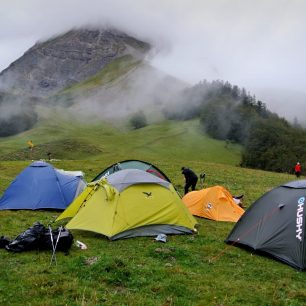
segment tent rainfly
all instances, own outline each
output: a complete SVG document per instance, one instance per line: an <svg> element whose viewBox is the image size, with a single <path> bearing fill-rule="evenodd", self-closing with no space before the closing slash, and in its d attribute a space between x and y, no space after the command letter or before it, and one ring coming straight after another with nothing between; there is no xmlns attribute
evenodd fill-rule
<svg viewBox="0 0 306 306"><path fill-rule="evenodd" d="M81 193L86 186L86 184L83 178L83 173L79 171L74 172L55 169L51 164L41 161L34 162L20 173L5 191L0 201L0 210L22 210L20 209L31 210L48 209L63 210Z"/></svg>
<svg viewBox="0 0 306 306"><path fill-rule="evenodd" d="M207 188L197 191L193 191L186 194L182 199L185 204L193 215L217 221L237 222L242 215L243 215L244 211L239 205L237 205L233 199L233 197L228 190L221 186L215 186L213 187Z"/></svg>
<svg viewBox="0 0 306 306"><path fill-rule="evenodd" d="M106 236L111 240L141 236L154 236L160 234L191 234L195 232L196 221L184 205L171 183L141 170L135 169L126 169L114 173L103 179L89 183L83 193L58 217L57 221L66 218L72 218L66 226L69 229L75 229L95 232Z"/></svg>
<svg viewBox="0 0 306 306"><path fill-rule="evenodd" d="M306 213L305 205L306 193L306 180L299 180L284 184L266 193L251 205L246 212L236 224L226 240L226 242L235 245L249 247L256 251L267 253L272 256L286 263L295 268L302 270L306 269L306 237L305 233Z"/></svg>
<svg viewBox="0 0 306 306"><path fill-rule="evenodd" d="M104 177L108 177L109 175L121 170L130 169L137 169L145 171L158 177L169 182L170 182L170 179L159 169L155 166L147 162L139 160L125 160L116 163L110 166L105 169L92 180L94 181L98 180Z"/></svg>

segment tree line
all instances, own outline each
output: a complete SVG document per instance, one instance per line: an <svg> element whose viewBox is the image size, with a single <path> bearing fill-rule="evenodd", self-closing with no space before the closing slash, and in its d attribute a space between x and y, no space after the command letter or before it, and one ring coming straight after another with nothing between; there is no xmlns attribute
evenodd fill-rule
<svg viewBox="0 0 306 306"><path fill-rule="evenodd" d="M295 120L295 124L290 124L287 120L268 110L266 104L249 93L243 88L219 80L210 82L204 80L198 84L187 89L182 93L175 109L171 108L165 109L164 112L168 119L181 120L185 120L199 117L201 129L206 133L213 138L238 143L244 147L240 166L280 172L293 172L293 166L297 161L306 162L306 131Z"/></svg>

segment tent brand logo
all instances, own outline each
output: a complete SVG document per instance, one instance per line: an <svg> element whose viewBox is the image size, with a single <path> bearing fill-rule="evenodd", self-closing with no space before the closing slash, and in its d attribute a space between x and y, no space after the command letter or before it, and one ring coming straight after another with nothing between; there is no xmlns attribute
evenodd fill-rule
<svg viewBox="0 0 306 306"><path fill-rule="evenodd" d="M148 197L152 196L152 192L144 192L142 193L146 195L146 197Z"/></svg>
<svg viewBox="0 0 306 306"><path fill-rule="evenodd" d="M212 209L212 205L213 204L209 203L205 206L204 204L204 211L210 211L208 210Z"/></svg>
<svg viewBox="0 0 306 306"><path fill-rule="evenodd" d="M296 226L296 238L301 241L302 241L302 236L303 218L303 213L304 209L305 197L300 197L298 201L297 211Z"/></svg>

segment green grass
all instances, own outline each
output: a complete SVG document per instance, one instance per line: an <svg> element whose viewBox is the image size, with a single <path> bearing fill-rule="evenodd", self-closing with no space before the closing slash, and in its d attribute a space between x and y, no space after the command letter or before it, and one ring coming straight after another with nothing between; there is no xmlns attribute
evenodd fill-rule
<svg viewBox="0 0 306 306"><path fill-rule="evenodd" d="M137 130L119 129L106 124L98 124L82 123L75 121L65 121L58 119L59 115L55 114L52 121L42 121L32 130L22 133L14 137L0 138L1 151L0 155L0 159L9 160L42 159L47 158L46 152L51 152L54 159L98 159L115 156L114 160L131 158L146 159L162 158L167 159L172 158L183 159L183 162L188 164L191 161L214 161L218 163L227 164L238 165L240 160L241 150L240 146L232 144L228 146L222 141L214 140L201 133L198 121L175 122L171 121L166 121ZM36 147L31 155L27 148L27 142L30 138Z"/></svg>
<svg viewBox="0 0 306 306"><path fill-rule="evenodd" d="M93 89L107 84L112 82L116 80L121 76L128 72L132 69L136 67L140 64L140 61L135 60L131 55L126 55L112 61L108 64L99 72L95 75L89 78L82 82L80 82L65 89L57 95L72 93L75 94L75 92L82 91L84 94L84 91Z"/></svg>
<svg viewBox="0 0 306 306"><path fill-rule="evenodd" d="M112 60L107 64L99 72L85 80L72 85L67 87L55 94L50 96L45 100L45 105L61 105L65 107L68 107L74 104L75 99L79 99L86 96L87 98L91 95L95 93L95 91L107 86L112 86L113 83L119 80L133 70L138 67L142 65L142 61L139 60L130 55L126 55Z"/></svg>
<svg viewBox="0 0 306 306"><path fill-rule="evenodd" d="M200 226L198 235L169 236L166 244L157 243L150 237L136 238L111 242L99 235L77 231L73 232L75 239L83 242L89 247L85 251L73 246L69 254L57 253L57 266L49 266L51 251L34 251L14 254L0 249L0 305L306 305L306 292L305 288L306 274L275 260L239 248L227 246L224 241L233 226L233 223L218 222L197 218ZM24 151L27 139L32 139L36 146L34 150L41 149L41 158L45 158L43 146L48 144L48 150L58 149L55 154L63 157L51 162L55 167L68 170L81 170L85 172L87 181L91 180L103 169L114 162L124 159L137 158L152 162L168 175L180 192L183 193L183 178L179 171L182 165L188 165L197 172L206 172L205 186L222 185L229 189L233 194L244 194L247 207L266 191L280 184L294 179L293 175L238 168L241 148L232 145L228 147L222 142L212 140L199 132L198 122L194 121L181 123L165 122L138 130L121 130L108 126L65 123L55 120L52 124L48 122L41 123L35 129L11 138L0 139L1 155L7 159L0 161L0 194L19 172L32 162L20 154L20 160L8 160L10 156ZM57 217L59 212L29 211L1 211L0 216L0 234L13 238L38 221L46 225ZM84 143L90 146L91 153L80 147ZM68 146L72 146L71 151L66 152Z"/></svg>

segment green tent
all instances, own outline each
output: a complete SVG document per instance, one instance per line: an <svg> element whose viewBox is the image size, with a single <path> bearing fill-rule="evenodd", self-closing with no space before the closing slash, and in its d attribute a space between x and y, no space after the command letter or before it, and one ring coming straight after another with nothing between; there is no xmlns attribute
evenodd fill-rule
<svg viewBox="0 0 306 306"><path fill-rule="evenodd" d="M158 177L169 182L170 182L170 179L158 168L150 163L144 161L138 160L125 160L116 163L110 166L105 169L92 180L95 181L108 176L118 171L128 169L137 169L145 171Z"/></svg>

